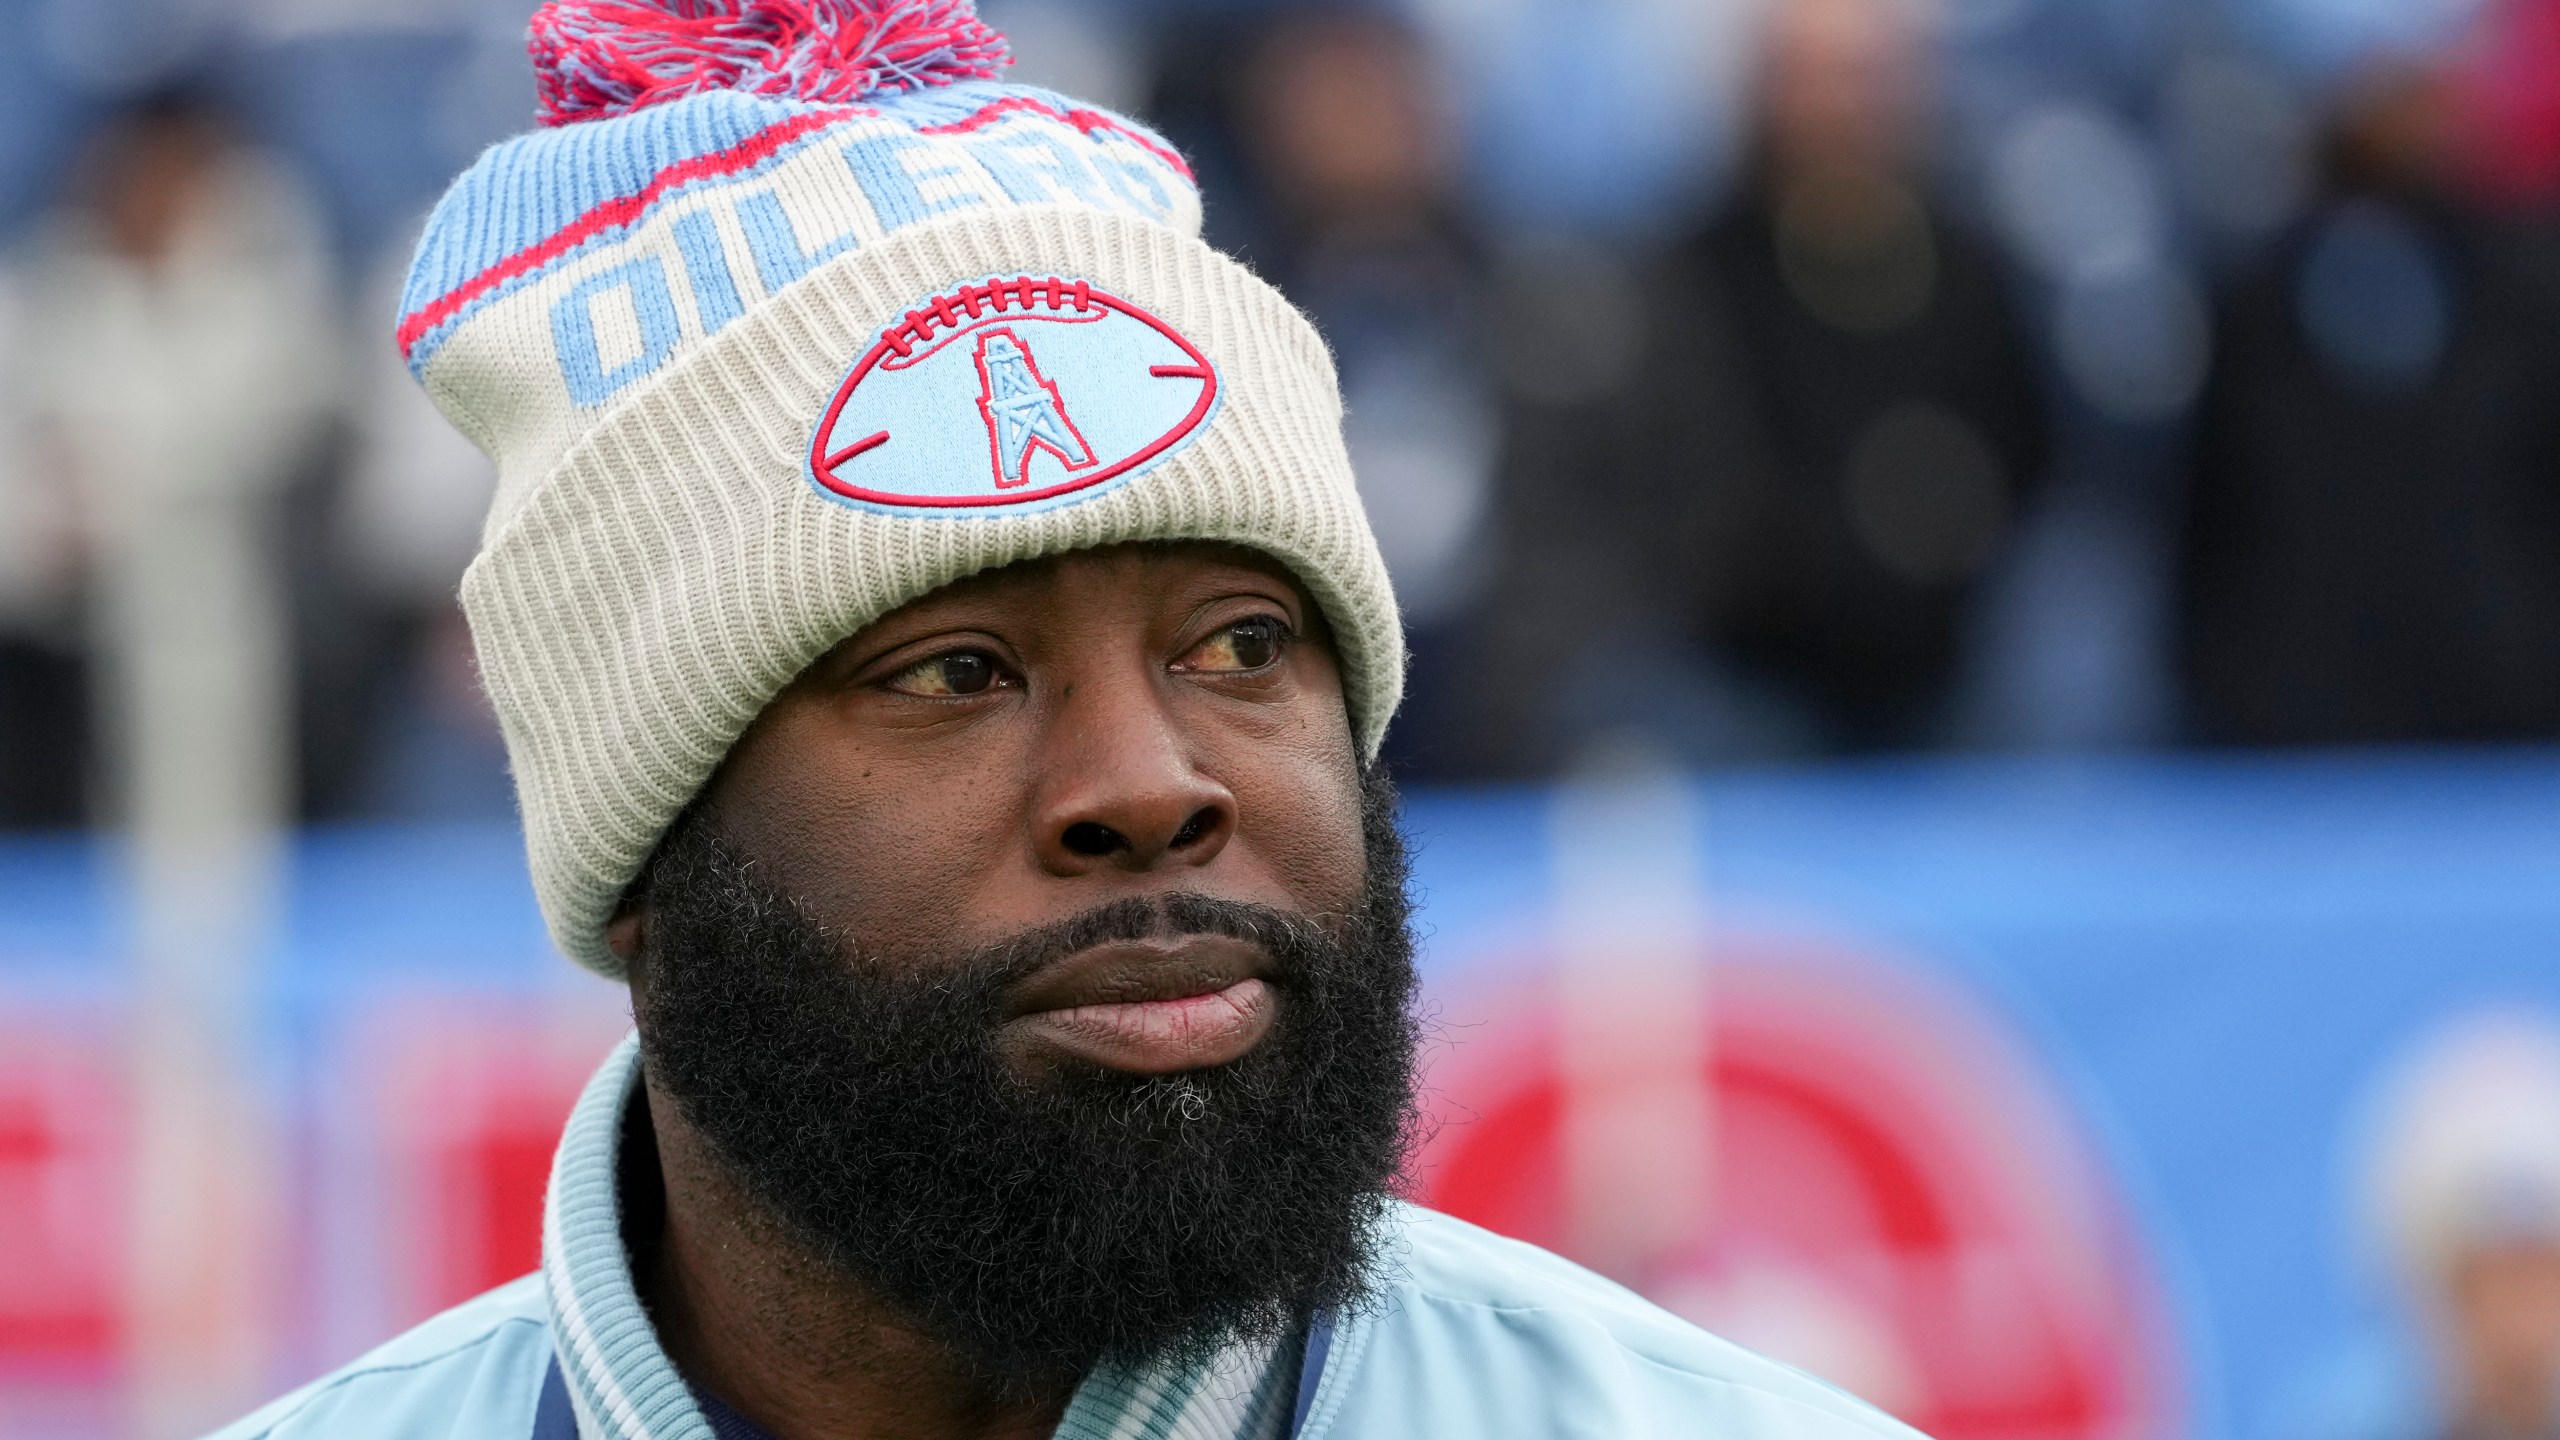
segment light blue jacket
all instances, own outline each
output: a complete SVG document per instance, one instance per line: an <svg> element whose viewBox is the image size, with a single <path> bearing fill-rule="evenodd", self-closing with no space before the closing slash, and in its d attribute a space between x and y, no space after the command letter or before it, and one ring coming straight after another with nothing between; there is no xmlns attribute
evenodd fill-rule
<svg viewBox="0 0 2560 1440"><path fill-rule="evenodd" d="M1715 1338L1617 1286L1544 1251L1416 1207L1400 1207L1392 1220L1380 1303L1321 1330L1296 1370L1297 1384L1277 1379L1233 1391L1223 1410L1198 1376L1096 1374L1080 1389L1058 1431L1061 1440L1145 1435L1187 1440L1292 1432L1299 1440L1715 1437L1719 1440L1915 1440L1915 1432L1825 1384ZM591 1083L563 1139L546 1214L545 1269L456 1308L219 1433L217 1440L592 1440L711 1440L713 1431L650 1332L623 1258L612 1180L621 1111L637 1081L636 1048L626 1041Z"/></svg>

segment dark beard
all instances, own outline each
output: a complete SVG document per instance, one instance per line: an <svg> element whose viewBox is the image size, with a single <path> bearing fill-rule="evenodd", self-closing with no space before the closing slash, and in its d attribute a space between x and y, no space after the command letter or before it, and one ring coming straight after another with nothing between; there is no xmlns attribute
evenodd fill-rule
<svg viewBox="0 0 2560 1440"><path fill-rule="evenodd" d="M1354 1307L1368 1291L1374 1237L1413 1137L1414 975L1404 850L1393 824L1393 788L1375 774L1364 782L1365 890L1357 910L1326 925L1291 913L1193 895L1115 903L994 945L947 957L882 959L823 929L692 814L677 823L643 877L651 916L637 1016L646 1071L752 1195L824 1266L897 1305L1003 1391L1026 1394L1074 1380L1101 1360L1192 1362L1231 1341L1277 1339L1312 1311ZM1029 1083L1008 1070L995 1046L1001 992L1034 969L1097 943L1156 933L1214 933L1259 941L1277 961L1278 1020L1264 1041L1238 1061L1184 1074L1145 1077L1086 1067Z"/></svg>

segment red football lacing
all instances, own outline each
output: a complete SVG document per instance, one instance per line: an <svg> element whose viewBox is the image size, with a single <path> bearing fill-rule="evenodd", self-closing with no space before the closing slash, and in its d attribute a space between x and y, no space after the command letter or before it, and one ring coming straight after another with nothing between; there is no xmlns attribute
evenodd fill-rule
<svg viewBox="0 0 2560 1440"><path fill-rule="evenodd" d="M1040 304L1053 311L1070 310L1078 314L1092 313L1099 308L1092 303L1089 281L1068 282L1055 276L1039 279L1023 275L1010 280L998 279L960 287L907 314L881 338L899 360L909 358L917 346L928 344L935 328L956 328L982 317L982 306L1001 314L1011 302L1026 311Z"/></svg>

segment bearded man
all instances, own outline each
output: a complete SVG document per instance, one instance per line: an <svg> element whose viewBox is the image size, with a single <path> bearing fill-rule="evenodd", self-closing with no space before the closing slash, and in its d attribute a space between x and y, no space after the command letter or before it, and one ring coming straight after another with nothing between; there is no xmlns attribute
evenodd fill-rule
<svg viewBox="0 0 2560 1440"><path fill-rule="evenodd" d="M704 1440L902 1437L1908 1436L1857 1401L1720 1342L1565 1262L1394 1199L1413 1119L1414 963L1391 791L1373 761L1401 684L1397 614L1345 460L1335 379L1321 339L1273 290L1198 240L1199 200L1180 157L1143 127L1052 94L992 83L1003 48L961 0L548 4L533 24L548 130L497 146L457 183L427 227L399 335L428 392L501 466L501 487L462 597L513 758L537 893L567 954L630 985L638 1033L604 1063L566 1127L549 1189L542 1271L454 1310L224 1433L232 1437Z"/></svg>

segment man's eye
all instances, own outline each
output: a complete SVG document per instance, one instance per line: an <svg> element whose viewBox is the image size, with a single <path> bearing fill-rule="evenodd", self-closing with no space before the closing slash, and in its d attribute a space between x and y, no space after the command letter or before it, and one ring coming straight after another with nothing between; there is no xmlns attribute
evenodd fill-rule
<svg viewBox="0 0 2560 1440"><path fill-rule="evenodd" d="M1254 617L1225 626L1201 643L1183 662L1183 668L1211 672L1249 671L1262 668L1278 660L1289 635L1283 622L1271 617Z"/></svg>
<svg viewBox="0 0 2560 1440"><path fill-rule="evenodd" d="M969 696L984 693L996 684L999 674L995 659L982 651L961 651L933 657L919 662L896 674L887 681L888 688L912 695L932 697Z"/></svg>

